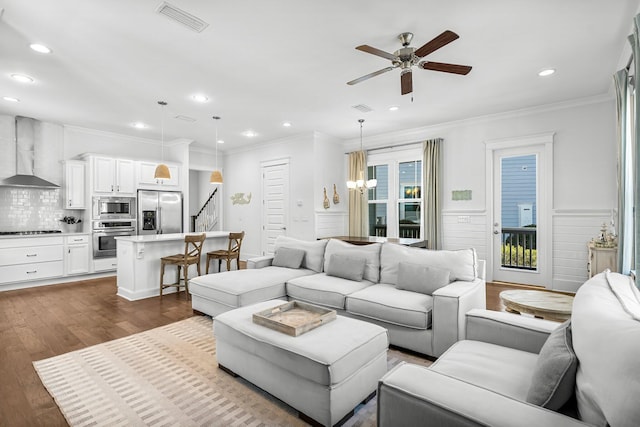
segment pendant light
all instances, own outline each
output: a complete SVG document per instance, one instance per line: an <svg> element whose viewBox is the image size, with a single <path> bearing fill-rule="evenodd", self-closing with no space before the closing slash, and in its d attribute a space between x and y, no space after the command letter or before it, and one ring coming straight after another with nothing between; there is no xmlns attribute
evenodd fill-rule
<svg viewBox="0 0 640 427"><path fill-rule="evenodd" d="M350 189L359 190L362 195L365 189L371 189L377 187L377 181L375 178L365 181L364 176L365 178L366 165L362 165L362 169L357 172L357 181L347 181L347 187ZM360 125L360 151L364 153L363 146L363 139L362 132L364 119L359 119L358 121Z"/></svg>
<svg viewBox="0 0 640 427"><path fill-rule="evenodd" d="M223 184L223 179L221 171L218 168L218 148L217 150L218 142L218 121L222 117L216 116L211 117L216 121L215 144L215 155L216 161L215 170L211 173L210 180L210 184Z"/></svg>
<svg viewBox="0 0 640 427"><path fill-rule="evenodd" d="M156 179L171 179L170 171L167 165L163 163L164 161L164 108L168 103L164 101L158 101L158 103L161 107L162 112L161 125L161 148L162 146L161 159L162 163L158 164L155 170L154 177Z"/></svg>

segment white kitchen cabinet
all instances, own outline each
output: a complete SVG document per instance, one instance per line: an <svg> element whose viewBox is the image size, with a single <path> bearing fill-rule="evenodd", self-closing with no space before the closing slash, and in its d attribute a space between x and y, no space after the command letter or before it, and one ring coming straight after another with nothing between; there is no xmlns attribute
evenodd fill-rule
<svg viewBox="0 0 640 427"><path fill-rule="evenodd" d="M168 189L175 190L179 189L179 182L180 184L179 176L180 170L179 166L167 164L171 177L170 179L157 179L154 177L156 168L158 164L157 162L140 161L136 162L137 176L137 187L140 189Z"/></svg>
<svg viewBox="0 0 640 427"><path fill-rule="evenodd" d="M63 237L59 236L51 237L33 237L0 239L0 283L8 283L60 277L64 274L63 263Z"/></svg>
<svg viewBox="0 0 640 427"><path fill-rule="evenodd" d="M113 258L98 258L94 259L94 271L97 272L115 271L117 268L117 260L114 256Z"/></svg>
<svg viewBox="0 0 640 427"><path fill-rule="evenodd" d="M77 234L75 235L66 236L64 256L65 260L65 275L85 274L89 272L90 251L89 248L89 234Z"/></svg>
<svg viewBox="0 0 640 427"><path fill-rule="evenodd" d="M134 175L135 165L133 160L123 159L118 159L107 157L96 157L92 157L93 193L105 193L117 195L126 195L131 196L135 194Z"/></svg>
<svg viewBox="0 0 640 427"><path fill-rule="evenodd" d="M64 174L65 178L64 189L64 209L86 209L85 176L86 163L84 161L76 160L69 160L64 163Z"/></svg>

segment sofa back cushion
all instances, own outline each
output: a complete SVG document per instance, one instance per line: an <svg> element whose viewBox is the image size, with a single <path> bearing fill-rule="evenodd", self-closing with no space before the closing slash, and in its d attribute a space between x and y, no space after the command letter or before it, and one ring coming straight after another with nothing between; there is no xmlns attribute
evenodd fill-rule
<svg viewBox="0 0 640 427"><path fill-rule="evenodd" d="M584 421L596 426L637 426L640 419L640 407L637 400L640 395L640 306L640 296L636 287L630 277L608 271L594 276L580 287L574 299L572 314L573 347L579 361L576 379L576 394L579 417Z"/></svg>
<svg viewBox="0 0 640 427"><path fill-rule="evenodd" d="M330 256L328 267L325 270L326 274L330 276L338 277L358 282L362 281L366 263L365 257L354 255L347 253L335 253Z"/></svg>
<svg viewBox="0 0 640 427"><path fill-rule="evenodd" d="M477 259L475 249L451 250L430 250L426 249L409 247L391 243L383 243L380 258L381 262L380 282L396 285L398 284L399 263L404 262L416 264L447 270L450 272L450 281L472 281L478 276L477 271Z"/></svg>
<svg viewBox="0 0 640 427"><path fill-rule="evenodd" d="M398 268L398 279L397 288L430 295L438 289L449 284L451 274L449 270L432 267L428 267L422 264L418 264L401 262Z"/></svg>
<svg viewBox="0 0 640 427"><path fill-rule="evenodd" d="M305 250L305 253L301 267L317 272L322 272L323 266L325 248L327 243L327 240L307 241L301 240L282 235L277 237L275 244L275 252L281 247Z"/></svg>
<svg viewBox="0 0 640 427"><path fill-rule="evenodd" d="M365 265L363 278L373 283L378 283L380 278L380 253L382 245L377 243L366 245L356 245L335 239L330 239L327 244L325 252L324 263L324 272L329 271L329 264L331 261L331 255L338 253L344 255L351 255L355 257L365 258Z"/></svg>

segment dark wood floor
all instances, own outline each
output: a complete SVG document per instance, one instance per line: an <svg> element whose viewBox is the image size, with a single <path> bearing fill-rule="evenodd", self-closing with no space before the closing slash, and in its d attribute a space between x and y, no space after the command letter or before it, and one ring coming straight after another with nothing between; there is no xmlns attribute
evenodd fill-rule
<svg viewBox="0 0 640 427"><path fill-rule="evenodd" d="M131 302L116 296L115 277L4 292L0 292L0 426L67 426L66 421L41 382L33 367L32 362L157 327L190 317L192 313L190 302L186 301L183 293L165 296L161 302L159 297ZM499 299L499 292L513 287L506 285L487 284L487 308L497 310L504 310Z"/></svg>

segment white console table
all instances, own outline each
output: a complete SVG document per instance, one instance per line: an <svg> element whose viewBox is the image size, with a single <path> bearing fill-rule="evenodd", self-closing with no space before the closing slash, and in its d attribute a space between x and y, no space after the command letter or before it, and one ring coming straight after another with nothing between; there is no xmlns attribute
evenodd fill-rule
<svg viewBox="0 0 640 427"><path fill-rule="evenodd" d="M184 252L184 238L186 234L181 233L169 234L116 237L117 243L117 295L129 300L138 300L159 295L160 279L160 261L162 257ZM201 258L201 271L203 275L206 270L206 252L214 250L227 248L229 231L206 232L207 237L203 246ZM197 273L194 265L190 267L189 277L196 277ZM169 288L164 293L176 292L175 288ZM166 271L165 275L173 274L173 271Z"/></svg>

